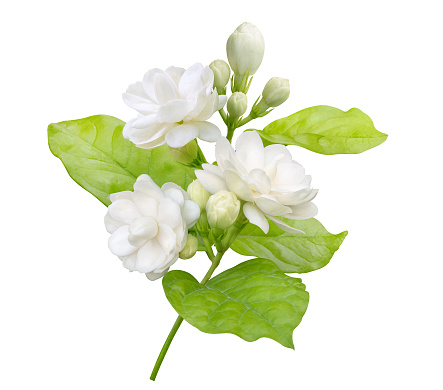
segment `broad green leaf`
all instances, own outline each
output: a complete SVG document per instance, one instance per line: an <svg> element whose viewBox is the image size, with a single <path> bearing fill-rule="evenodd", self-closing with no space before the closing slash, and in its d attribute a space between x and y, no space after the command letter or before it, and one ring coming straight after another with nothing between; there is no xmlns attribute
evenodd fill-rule
<svg viewBox="0 0 443 390"><path fill-rule="evenodd" d="M287 272L305 273L313 271L323 267L328 264L334 253L340 246L348 232L346 231L335 235L328 232L319 221L313 218L302 221L298 221L282 218L287 224L306 233L307 234L293 234L285 232L269 220L270 229L267 235L261 229L252 224L248 224L241 232L237 238L231 246L234 251L242 255L267 258L275 262L282 271Z"/></svg>
<svg viewBox="0 0 443 390"><path fill-rule="evenodd" d="M170 271L163 278L163 285L167 299L178 313L189 323L205 333L217 334L222 333L232 333L247 341L254 341L263 337L270 338L289 348L294 348L292 337L293 330L298 326L307 308L309 296L301 279L289 277L279 270L273 262L265 259L254 259L242 263L216 276L205 285L200 284L192 275L183 271Z"/></svg>
<svg viewBox="0 0 443 390"><path fill-rule="evenodd" d="M363 152L379 145L387 139L387 135L376 130L371 119L357 108L353 108L346 112L330 106L315 106L300 111L287 117L272 122L262 130L258 132L267 144L274 144L297 145L318 153L327 155L336 154L354 154Z"/></svg>
<svg viewBox="0 0 443 390"><path fill-rule="evenodd" d="M137 148L133 143L123 138L122 133L125 122L111 116L97 115L82 119L62 122L49 125L48 130L49 147L52 153L61 160L72 179L106 205L110 205L109 194L132 189L136 178L142 174L149 174L156 183L160 186L166 182L174 182L185 188L195 178L193 170L178 163L172 158L166 145L150 150Z"/></svg>

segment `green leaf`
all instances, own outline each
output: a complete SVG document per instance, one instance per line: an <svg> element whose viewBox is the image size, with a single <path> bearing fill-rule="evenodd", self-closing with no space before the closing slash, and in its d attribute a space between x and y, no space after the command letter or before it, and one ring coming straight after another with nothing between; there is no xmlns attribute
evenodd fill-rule
<svg viewBox="0 0 443 390"><path fill-rule="evenodd" d="M296 221L284 218L280 218L287 224L306 233L307 234L293 234L285 232L269 220L270 229L267 235L261 229L252 224L248 224L241 232L231 247L237 253L248 256L263 257L274 261L283 272L289 272L304 273L313 271L322 268L328 263L347 235L347 231L335 235L328 232L319 221L313 218L302 221Z"/></svg>
<svg viewBox="0 0 443 390"><path fill-rule="evenodd" d="M170 271L163 278L163 285L167 299L178 313L188 322L203 332L212 334L227 333L232 333L247 341L254 341L263 337L270 338L289 348L294 348L292 337L293 330L298 326L307 308L309 296L301 279L289 277L279 270L273 262L265 259L254 259L242 263L216 276L205 285L200 284L192 275L183 271Z"/></svg>
<svg viewBox="0 0 443 390"><path fill-rule="evenodd" d="M297 145L317 153L329 155L334 154L354 154L363 152L379 145L387 139L387 135L376 130L371 119L357 108L353 108L346 112L330 106L315 106L300 111L287 117L272 122L262 130L258 132L267 144L274 144Z"/></svg>
<svg viewBox="0 0 443 390"><path fill-rule="evenodd" d="M110 204L109 195L113 193L133 189L133 185L137 177L142 174L149 174L156 183L160 186L167 182L174 182L184 188L195 178L193 170L178 163L172 158L166 145L150 150L137 148L133 143L123 138L122 133L125 122L111 116L97 115L82 119L62 122L49 125L48 130L49 147L52 153L61 160L72 179L106 205Z"/></svg>

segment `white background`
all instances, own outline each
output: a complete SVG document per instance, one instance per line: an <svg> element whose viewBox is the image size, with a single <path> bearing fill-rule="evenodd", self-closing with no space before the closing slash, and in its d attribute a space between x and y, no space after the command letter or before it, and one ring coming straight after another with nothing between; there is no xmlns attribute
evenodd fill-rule
<svg viewBox="0 0 443 390"><path fill-rule="evenodd" d="M7 390L24 389L241 389L442 389L442 295L442 119L442 31L440 1L217 1L38 1L3 2L0 9L1 63L1 224L2 234L0 282L0 388ZM163 294L160 282L150 283L143 275L127 272L107 248L107 234L103 225L105 207L71 180L60 162L48 152L46 130L48 123L107 113L128 121L135 114L121 101L121 93L151 67L189 66L196 62L207 64L218 58L226 59L225 42L230 33L243 21L250 21L260 28L267 44L264 61L255 78L249 94L253 102L270 76L282 76L291 80L291 96L287 103L253 124L260 129L270 121L313 105L326 104L346 110L356 106L372 117L377 128L390 135L386 143L361 155L324 156L291 146L294 158L304 165L320 192L316 202L319 207L318 219L333 233L349 230L348 238L327 267L302 277L312 298L306 315L294 334L295 352L265 338L250 344L232 335L207 335L185 323L178 332L155 383L148 380L151 368L176 316ZM176 262L175 269L184 269L201 278L209 264L202 255L191 260ZM220 269L227 269L242 260L239 255L229 252Z"/></svg>

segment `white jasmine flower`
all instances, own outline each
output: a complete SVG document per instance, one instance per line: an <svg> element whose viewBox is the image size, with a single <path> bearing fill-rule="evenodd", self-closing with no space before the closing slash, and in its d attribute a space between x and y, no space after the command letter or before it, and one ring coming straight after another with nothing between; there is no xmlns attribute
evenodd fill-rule
<svg viewBox="0 0 443 390"><path fill-rule="evenodd" d="M146 149L152 149L165 143L174 148L182 147L197 137L205 141L214 142L220 137L221 133L217 126L207 121L214 113L223 107L226 102L226 96L219 96L213 88L214 78L213 70L198 63L186 70L181 68L170 67L164 71L160 69L152 69L145 74L143 81L130 85L123 95L124 102L130 107L139 112L138 117L131 120L124 127L123 136L131 141L138 147Z"/></svg>
<svg viewBox="0 0 443 390"><path fill-rule="evenodd" d="M222 136L216 143L216 158L218 166L203 163L203 170L195 170L197 177L202 186L209 192L213 194L221 190L231 191L240 199L244 201L243 212L250 222L260 227L266 234L269 230L268 218L285 231L296 233L304 233L289 226L276 217L281 216L291 219L300 220L311 218L317 214L317 208L311 201L316 195L318 191L310 187L311 177L306 175L303 167L293 160L289 150L283 145L270 145L264 148L260 137L256 131L249 131L244 133L237 139L235 151L227 139Z"/></svg>
<svg viewBox="0 0 443 390"><path fill-rule="evenodd" d="M193 226L199 218L200 210L196 203L188 199L187 193L177 185L173 183L166 183L160 189L148 175L141 175L134 184L134 191L127 191L111 194L110 199L112 203L109 207L104 220L106 229L111 235L108 242L109 250L122 260L124 266L131 271L138 271L146 274L149 279L154 280L164 275L172 264L176 262L180 252L185 247L189 228Z"/></svg>

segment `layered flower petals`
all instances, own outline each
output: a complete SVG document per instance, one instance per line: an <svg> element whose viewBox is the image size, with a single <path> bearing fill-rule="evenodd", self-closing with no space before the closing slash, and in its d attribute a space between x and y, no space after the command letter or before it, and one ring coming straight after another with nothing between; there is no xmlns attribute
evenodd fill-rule
<svg viewBox="0 0 443 390"><path fill-rule="evenodd" d="M214 75L211 69L200 64L195 64L187 70L180 68L170 67L164 71L160 69L152 69L145 74L143 81L131 84L123 95L123 99L126 104L139 112L139 116L129 121L124 128L123 136L133 142L137 147L151 149L166 143L170 146L176 148L182 147L197 137L209 142L215 142L220 136L220 130L214 125L206 121L226 103L226 96L219 97L216 90L213 90Z"/></svg>
<svg viewBox="0 0 443 390"><path fill-rule="evenodd" d="M236 142L236 152L226 138L220 138L217 142L215 150L217 166L206 164L202 165L203 170L197 170L196 175L203 187L209 192L213 194L220 190L229 190L244 202L243 211L247 219L267 233L269 229L267 218L284 230L293 233L304 233L289 226L277 217L286 217L292 219L301 220L313 217L317 214L317 208L312 202L318 191L310 187L311 177L305 174L304 168L293 160L289 151L284 145L272 145L264 147L261 139L257 132L249 131L242 134Z"/></svg>
<svg viewBox="0 0 443 390"><path fill-rule="evenodd" d="M130 270L145 273L150 280L154 280L162 276L173 263L178 259L179 253L185 246L189 228L196 222L200 214L200 210L196 203L190 200L187 193L177 185L173 183L166 183L160 189L148 175L141 175L134 184L134 192L127 191L110 195L111 202L104 220L107 231L111 233L108 243L109 249L122 260L124 267Z"/></svg>

